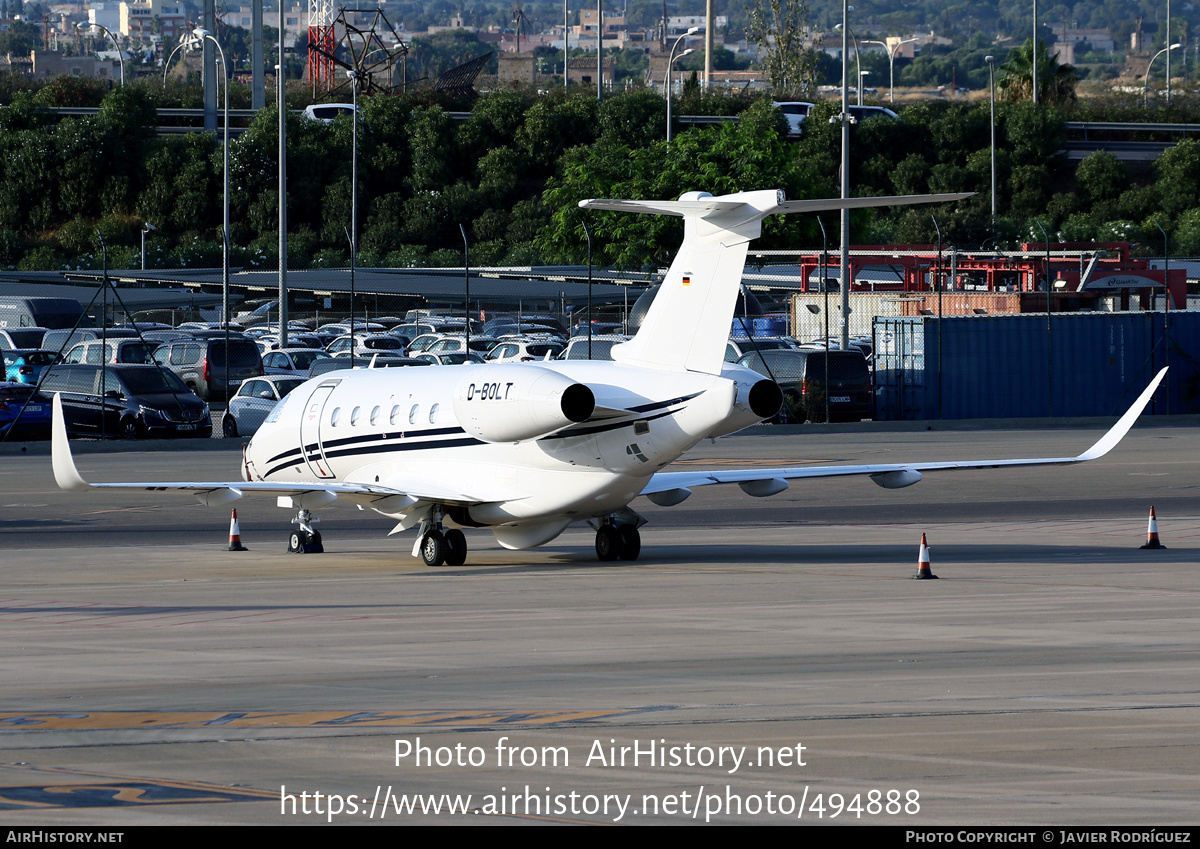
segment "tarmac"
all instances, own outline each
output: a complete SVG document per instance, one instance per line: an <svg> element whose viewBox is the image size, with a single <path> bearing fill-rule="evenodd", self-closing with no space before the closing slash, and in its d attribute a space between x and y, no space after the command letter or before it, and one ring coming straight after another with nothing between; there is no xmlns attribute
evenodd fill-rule
<svg viewBox="0 0 1200 849"><path fill-rule="evenodd" d="M865 479L806 482L770 499L750 499L735 487L709 487L672 509L634 502L648 519L638 562L600 564L588 528L576 526L545 548L504 551L484 532L470 531L467 566L432 570L410 555L412 532L388 539L392 521L339 504L321 512L326 555L288 555L289 514L264 498L237 502L245 553L226 552L229 511L204 508L188 497L135 492L68 494L55 489L46 455L10 455L0 462L0 638L4 646L0 723L0 818L9 826L204 824L850 823L907 827L982 825L1195 825L1200 818L1200 457L1195 426L1137 427L1109 457L1081 466L930 474L914 488L884 491ZM680 462L700 467L1075 455L1100 435L1097 429L838 433L811 428L704 442ZM83 476L99 481L236 478L239 445L214 439L204 452L183 441L162 452L124 444L78 457ZM928 535L936 581L913 581L921 533ZM1152 504L1166 550L1142 551Z"/></svg>

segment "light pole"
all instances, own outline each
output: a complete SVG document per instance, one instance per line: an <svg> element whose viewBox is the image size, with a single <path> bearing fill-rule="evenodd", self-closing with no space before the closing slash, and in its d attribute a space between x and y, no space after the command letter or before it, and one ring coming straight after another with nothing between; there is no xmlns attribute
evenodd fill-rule
<svg viewBox="0 0 1200 849"><path fill-rule="evenodd" d="M667 110L666 141L670 142L672 138L671 111L671 69L676 58L680 58L694 51L689 49L678 57L675 56L675 51L686 38L699 32L699 28L693 27L688 29L685 33L677 38L671 49L664 82Z"/></svg>
<svg viewBox="0 0 1200 849"><path fill-rule="evenodd" d="M1147 104L1149 87L1148 82L1149 75L1154 61L1161 55L1167 52L1169 60L1169 51L1181 48L1181 43L1175 43L1157 52L1148 63L1144 78L1143 97L1143 109ZM1169 77L1168 79L1168 92L1169 90Z"/></svg>
<svg viewBox="0 0 1200 849"><path fill-rule="evenodd" d="M856 71L859 83L857 90L857 105L862 106L861 81L861 57L859 47L859 43L856 37L848 26L848 23L835 25L835 30L843 30L843 52L846 47L846 33L848 32L853 43L855 55L856 67ZM849 66L845 62L843 75L844 79ZM845 7L847 11L853 11L853 6Z"/></svg>
<svg viewBox="0 0 1200 849"><path fill-rule="evenodd" d="M844 200L849 198L849 125L855 119L849 114L848 101L848 14L853 8L846 0L842 0L843 17L842 30L842 73L841 114L830 121L841 120L841 155L840 198ZM843 207L840 211L840 232L839 277L842 311L840 333L841 350L849 350L849 300L850 280L848 246L849 242L849 208Z"/></svg>
<svg viewBox="0 0 1200 849"><path fill-rule="evenodd" d="M993 238L996 238L997 213L996 180L995 95L994 73L995 69L995 57L991 55L986 55L985 60L989 68L990 116L991 174L991 209Z"/></svg>
<svg viewBox="0 0 1200 849"><path fill-rule="evenodd" d="M216 38L204 28L197 27L192 32L197 42L201 43L206 40L211 41L218 50L223 75L224 103L223 119L224 123L223 148L223 241L222 264L222 322L226 328L226 342L228 347L229 299L230 234L229 155L229 83L228 66L222 49ZM227 352L226 367L228 372L229 365Z"/></svg>
<svg viewBox="0 0 1200 849"><path fill-rule="evenodd" d="M141 269L143 272L146 268L146 237L148 233L156 230L156 226L146 221L141 231Z"/></svg>
<svg viewBox="0 0 1200 849"><path fill-rule="evenodd" d="M351 84L353 110L352 123L352 169L351 218L349 230L349 238L351 255L350 278L350 304L351 368L354 368L355 328L354 324L355 312L355 277L357 261L357 133L359 117L357 104L358 74L351 69L347 74Z"/></svg>
<svg viewBox="0 0 1200 849"><path fill-rule="evenodd" d="M863 89L865 86L865 77L871 75L869 70L859 70L858 93L858 105L862 106L862 97Z"/></svg>
<svg viewBox="0 0 1200 849"><path fill-rule="evenodd" d="M908 43L915 43L920 39L912 38L900 40L892 44L876 40L864 40L862 44L877 44L883 46L888 53L889 61L889 102L894 104L894 60L901 46Z"/></svg>
<svg viewBox="0 0 1200 849"><path fill-rule="evenodd" d="M120 66L120 79L122 88L125 83L124 64L122 51L114 35L105 27L97 23L92 23L86 24L79 22L74 25L76 29L89 29L94 28L99 30L112 41L118 55Z"/></svg>

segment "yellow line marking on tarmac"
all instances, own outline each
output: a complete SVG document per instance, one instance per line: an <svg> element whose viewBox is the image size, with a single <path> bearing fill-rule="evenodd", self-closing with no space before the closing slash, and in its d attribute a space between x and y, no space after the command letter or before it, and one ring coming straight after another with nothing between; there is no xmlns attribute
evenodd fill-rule
<svg viewBox="0 0 1200 849"><path fill-rule="evenodd" d="M664 709L660 707L605 710L469 711L322 711L300 712L277 711L211 712L163 712L141 711L104 712L10 712L0 713L0 731L158 729L173 728L294 728L397 727L450 727L492 725L509 726L545 725L619 717Z"/></svg>

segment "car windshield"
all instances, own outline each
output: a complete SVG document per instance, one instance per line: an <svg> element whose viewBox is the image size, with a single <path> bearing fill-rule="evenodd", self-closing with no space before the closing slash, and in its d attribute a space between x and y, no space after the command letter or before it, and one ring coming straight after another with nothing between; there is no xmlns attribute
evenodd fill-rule
<svg viewBox="0 0 1200 849"><path fill-rule="evenodd" d="M131 395L135 396L139 395L169 393L192 394L190 389L172 372L167 370L154 368L127 370L120 372L122 381Z"/></svg>

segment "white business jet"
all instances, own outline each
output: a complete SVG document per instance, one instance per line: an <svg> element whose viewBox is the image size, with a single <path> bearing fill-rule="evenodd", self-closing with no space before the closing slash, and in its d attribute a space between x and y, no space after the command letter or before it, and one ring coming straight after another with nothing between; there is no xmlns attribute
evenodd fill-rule
<svg viewBox="0 0 1200 849"><path fill-rule="evenodd" d="M1115 426L1087 451L1075 457L848 466L673 472L662 469L703 438L729 434L777 413L783 397L777 385L755 372L724 363L723 358L749 241L760 235L762 219L772 214L959 200L966 194L787 202L781 191L765 190L716 197L695 191L675 201L587 200L581 208L683 216L684 240L636 337L612 349L615 362L571 361L336 371L304 383L279 403L243 450L242 482L89 483L80 476L71 457L59 397L53 407L53 467L58 486L73 491L112 487L192 493L203 505L222 506L248 495L274 495L279 506L297 511L290 551L323 551L311 511L339 500L367 507L398 521L392 533L419 528L412 554L431 566L464 564L468 550L462 527L487 527L505 549L525 549L550 542L573 522L588 521L596 530L596 550L600 560L637 559L643 518L628 506L640 495L663 507L680 503L698 486L735 482L750 496L767 496L785 490L792 479L865 474L881 487L898 488L917 483L925 471L1084 462L1104 455L1123 438L1159 384L1161 373Z"/></svg>

